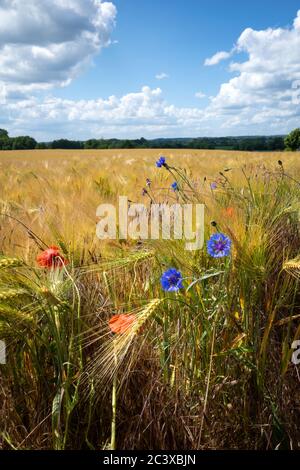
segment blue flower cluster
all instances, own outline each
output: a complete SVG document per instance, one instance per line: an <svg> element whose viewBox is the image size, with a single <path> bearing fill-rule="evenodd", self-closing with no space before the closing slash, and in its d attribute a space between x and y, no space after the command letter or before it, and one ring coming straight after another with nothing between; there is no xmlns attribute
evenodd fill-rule
<svg viewBox="0 0 300 470"><path fill-rule="evenodd" d="M209 255L215 258L219 258L229 256L231 251L231 245L232 243L229 237L222 233L213 234L207 242L207 251ZM164 291L171 292L176 292L184 287L183 284L183 278L181 272L173 268L171 268L164 272L160 279L162 288Z"/></svg>
<svg viewBox="0 0 300 470"><path fill-rule="evenodd" d="M176 270L175 268L171 268L166 271L163 274L161 278L161 283L162 289L168 292L175 292L184 287L182 282L183 280L181 272Z"/></svg>
<svg viewBox="0 0 300 470"><path fill-rule="evenodd" d="M215 258L219 258L223 257L228 256L230 255L231 247L231 241L227 236L222 233L215 233L217 234L213 234L207 242L207 251L209 255Z"/></svg>
<svg viewBox="0 0 300 470"><path fill-rule="evenodd" d="M231 254L231 248L232 242L229 237L222 233L214 233L207 242L207 253L214 258L220 258L228 256ZM171 268L164 272L160 279L162 288L164 291L171 292L176 292L184 287L183 284L183 278L181 272L173 268ZM160 168L163 167L168 168L165 156L160 156L156 163L156 167ZM179 191L179 186L176 180L171 185L172 191ZM211 190L215 190L218 186L216 182L213 182L210 184ZM151 181L147 178L147 186L151 186ZM144 192L147 193L147 190L144 189Z"/></svg>
<svg viewBox="0 0 300 470"><path fill-rule="evenodd" d="M160 156L158 160L156 162L156 166L159 168L163 167L161 166L166 166L166 160L164 156Z"/></svg>

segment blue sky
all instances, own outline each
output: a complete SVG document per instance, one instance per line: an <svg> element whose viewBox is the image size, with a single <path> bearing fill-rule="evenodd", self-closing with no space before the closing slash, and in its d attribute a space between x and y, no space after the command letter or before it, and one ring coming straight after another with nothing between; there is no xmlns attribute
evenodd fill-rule
<svg viewBox="0 0 300 470"><path fill-rule="evenodd" d="M221 63L217 68L208 68L203 65L206 58L221 50L230 50L243 30L249 27L260 30L270 27L285 26L291 24L300 6L300 2L291 0L284 3L272 0L254 0L250 2L239 2L235 0L115 0L118 13L116 27L111 37L119 43L102 51L94 61L95 65L69 87L61 92L61 96L76 99L92 99L96 96L106 97L112 94L123 95L131 91L138 90L146 84L152 87L160 86L164 91L166 98L177 105L184 106L199 105L199 100L195 98L195 93L200 90L209 95L216 94L221 83L233 76L228 70L227 64ZM162 72L169 74L169 79L158 83L154 76Z"/></svg>
<svg viewBox="0 0 300 470"><path fill-rule="evenodd" d="M49 9L43 9L39 0L21 1L10 2L5 0L0 6L0 102L2 106L0 126L8 129L12 135L28 133L41 140L65 136L70 138L109 137L142 137L266 134L285 133L299 124L299 107L296 93L300 76L300 24L299 1L288 0L283 3L268 0L245 2L213 0L209 1L184 0L116 0L112 2L101 2L97 0L44 0ZM219 51L224 55L225 60L211 59Z"/></svg>

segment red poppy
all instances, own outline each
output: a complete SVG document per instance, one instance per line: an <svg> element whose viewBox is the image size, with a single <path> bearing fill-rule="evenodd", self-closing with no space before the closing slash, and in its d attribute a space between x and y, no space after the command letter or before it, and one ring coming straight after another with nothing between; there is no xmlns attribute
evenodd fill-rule
<svg viewBox="0 0 300 470"><path fill-rule="evenodd" d="M37 263L42 267L50 269L53 268L62 268L63 266L68 264L68 260L66 259L60 254L59 249L57 246L50 246L47 250L43 251L40 255L37 256Z"/></svg>
<svg viewBox="0 0 300 470"><path fill-rule="evenodd" d="M233 207L229 207L225 209L225 212L227 216L232 217L233 217L234 213L234 209Z"/></svg>
<svg viewBox="0 0 300 470"><path fill-rule="evenodd" d="M117 314L112 317L109 321L109 326L112 332L118 334L126 332L133 324L136 320L136 316L132 314Z"/></svg>

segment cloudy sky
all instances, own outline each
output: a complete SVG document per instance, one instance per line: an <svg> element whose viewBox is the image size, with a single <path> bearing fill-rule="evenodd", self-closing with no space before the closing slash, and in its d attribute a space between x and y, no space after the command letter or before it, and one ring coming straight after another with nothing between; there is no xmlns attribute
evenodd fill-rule
<svg viewBox="0 0 300 470"><path fill-rule="evenodd" d="M94 0L0 0L0 127L8 130L12 136L28 134L40 141L63 137L81 139L96 137L129 137L212 136L258 134L283 134L300 125L300 1L253 0L248 2L229 0L117 0L110 2Z"/></svg>

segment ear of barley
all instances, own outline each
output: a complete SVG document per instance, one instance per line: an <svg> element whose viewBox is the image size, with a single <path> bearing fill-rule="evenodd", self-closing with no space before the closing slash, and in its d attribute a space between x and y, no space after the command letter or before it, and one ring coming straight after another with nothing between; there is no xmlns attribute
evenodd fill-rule
<svg viewBox="0 0 300 470"><path fill-rule="evenodd" d="M8 306L0 306L0 320L6 321L10 323L13 323L16 327L19 323L25 325L26 324L30 325L33 324L33 319L31 315L27 313L19 311L19 310L12 308Z"/></svg>
<svg viewBox="0 0 300 470"><path fill-rule="evenodd" d="M287 271L290 274L298 278L300 278L300 258L299 256L291 260L284 262L283 266L283 270Z"/></svg>
<svg viewBox="0 0 300 470"><path fill-rule="evenodd" d="M25 294L27 292L23 289L20 289L9 288L5 289L1 289L0 292L0 301L5 300L11 299Z"/></svg>
<svg viewBox="0 0 300 470"><path fill-rule="evenodd" d="M141 328L151 317L165 299L154 299L138 311L132 312L136 316L136 320L132 326L127 329L124 333L115 335L108 334L106 325L103 332L103 336L109 338L100 347L94 359L87 368L88 376L92 378L95 384L102 392L110 386L119 369L122 368L122 376L120 376L119 385L127 378L126 370L130 370L138 358L138 351L134 350L129 358L128 355L130 349ZM123 361L128 357L128 363ZM144 336L142 341L146 340Z"/></svg>
<svg viewBox="0 0 300 470"><path fill-rule="evenodd" d="M22 334L20 330L16 328L5 321L1 321L0 319L0 339L15 339L17 335L23 334L24 327L22 330Z"/></svg>
<svg viewBox="0 0 300 470"><path fill-rule="evenodd" d="M18 258L0 257L0 269L8 268L12 268L22 266L24 263L20 260Z"/></svg>
<svg viewBox="0 0 300 470"><path fill-rule="evenodd" d="M142 326L151 316L157 308L163 301L162 299L153 299L142 311L137 317L137 321L136 322L133 326L131 330L130 334L134 335L138 333L138 332Z"/></svg>
<svg viewBox="0 0 300 470"><path fill-rule="evenodd" d="M102 271L106 271L123 268L127 268L135 264L140 263L146 260L153 258L155 254L154 251L145 251L141 252L136 252L126 257L110 261L105 261L99 264L100 265L91 266L85 271L87 272Z"/></svg>

